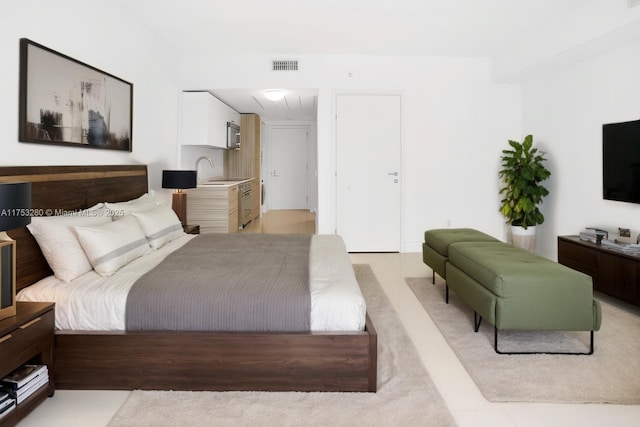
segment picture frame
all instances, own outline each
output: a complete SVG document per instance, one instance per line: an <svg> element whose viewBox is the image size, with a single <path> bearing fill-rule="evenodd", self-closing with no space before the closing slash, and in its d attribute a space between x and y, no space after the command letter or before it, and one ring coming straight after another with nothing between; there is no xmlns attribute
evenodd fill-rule
<svg viewBox="0 0 640 427"><path fill-rule="evenodd" d="M132 151L133 84L23 37L20 41L19 131L19 141L23 142L128 151Z"/></svg>

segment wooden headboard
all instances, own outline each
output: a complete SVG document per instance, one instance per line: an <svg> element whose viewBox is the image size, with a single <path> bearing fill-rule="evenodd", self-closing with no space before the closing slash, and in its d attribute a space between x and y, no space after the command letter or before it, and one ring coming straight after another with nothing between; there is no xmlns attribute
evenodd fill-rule
<svg viewBox="0 0 640 427"><path fill-rule="evenodd" d="M32 182L32 209L36 212L42 210L45 214L57 211L73 211L88 208L100 202L116 202L134 199L148 191L147 165L110 165L108 166L22 166L0 167L0 182ZM18 291L47 276L53 275L35 240L25 226L7 232L10 237L16 240L16 281Z"/></svg>

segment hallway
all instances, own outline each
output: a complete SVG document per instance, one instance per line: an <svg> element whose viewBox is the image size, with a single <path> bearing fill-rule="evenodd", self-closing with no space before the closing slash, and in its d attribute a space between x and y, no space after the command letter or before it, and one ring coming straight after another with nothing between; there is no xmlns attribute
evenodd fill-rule
<svg viewBox="0 0 640 427"><path fill-rule="evenodd" d="M316 227L315 222L315 213L304 210L272 210L263 214L259 219L251 221L241 232L248 233L283 234L315 234Z"/></svg>

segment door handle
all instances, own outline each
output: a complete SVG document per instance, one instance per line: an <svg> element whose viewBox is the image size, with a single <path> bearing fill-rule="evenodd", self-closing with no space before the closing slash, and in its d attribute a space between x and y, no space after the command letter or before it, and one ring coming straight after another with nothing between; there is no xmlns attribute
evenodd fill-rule
<svg viewBox="0 0 640 427"><path fill-rule="evenodd" d="M390 172L386 175L393 176L398 176L398 172L396 171L392 172Z"/></svg>
<svg viewBox="0 0 640 427"><path fill-rule="evenodd" d="M271 176L274 177L279 177L279 175L278 175L276 170L274 170L271 172Z"/></svg>

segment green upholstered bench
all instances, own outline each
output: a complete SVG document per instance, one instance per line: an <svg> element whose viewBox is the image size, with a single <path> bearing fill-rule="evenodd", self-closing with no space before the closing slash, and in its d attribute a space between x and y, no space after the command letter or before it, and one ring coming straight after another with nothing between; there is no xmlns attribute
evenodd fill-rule
<svg viewBox="0 0 640 427"><path fill-rule="evenodd" d="M476 333L483 318L494 324L494 349L498 354L498 330L545 330L590 331L590 350L587 354L593 353L593 332L599 330L601 323L601 310L599 302L593 298L593 287L591 277L552 261L506 243L485 241L481 242L458 242L449 245L446 272L447 285L474 311Z"/></svg>
<svg viewBox="0 0 640 427"><path fill-rule="evenodd" d="M446 280L446 264L449 257L449 245L453 243L466 242L492 241L497 242L498 240L484 233L474 229L466 228L446 228L444 229L437 229L429 230L424 233L423 254L423 262L433 270L432 283L435 284L435 277L436 273ZM448 302L448 289L447 287L446 299Z"/></svg>

